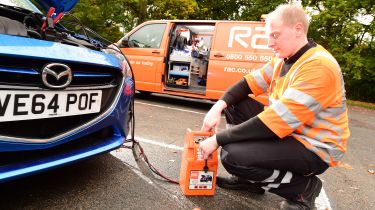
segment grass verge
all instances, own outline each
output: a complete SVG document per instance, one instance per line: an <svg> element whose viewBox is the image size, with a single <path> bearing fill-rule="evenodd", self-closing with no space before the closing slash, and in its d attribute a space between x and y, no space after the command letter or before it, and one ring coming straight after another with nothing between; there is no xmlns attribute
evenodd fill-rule
<svg viewBox="0 0 375 210"><path fill-rule="evenodd" d="M373 103L364 102L358 101L348 100L347 103L349 105L362 107L370 109L375 110L375 104Z"/></svg>

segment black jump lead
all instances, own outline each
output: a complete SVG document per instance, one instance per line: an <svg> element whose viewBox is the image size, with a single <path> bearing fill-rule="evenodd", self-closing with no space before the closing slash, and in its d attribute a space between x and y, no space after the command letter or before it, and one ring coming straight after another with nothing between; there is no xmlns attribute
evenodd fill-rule
<svg viewBox="0 0 375 210"><path fill-rule="evenodd" d="M134 154L138 154L133 151L137 148L139 148L139 157L143 159L151 171L160 177L164 178L166 180L171 183L175 184L179 184L179 182L170 178L166 176L157 169L153 164L151 164L146 154L145 153L143 148L137 140L135 140L135 113L134 109L135 91L135 82L134 73L132 68L128 60L117 45L113 44L111 46L117 47L116 51L117 51L123 55L126 60L129 64L129 67L131 71L132 79L134 83L133 92L133 96L131 100L130 110L131 124L130 133L131 131L130 139L126 139L124 144L120 148L132 149ZM126 146L125 143L129 143L130 142L133 144L130 146Z"/></svg>

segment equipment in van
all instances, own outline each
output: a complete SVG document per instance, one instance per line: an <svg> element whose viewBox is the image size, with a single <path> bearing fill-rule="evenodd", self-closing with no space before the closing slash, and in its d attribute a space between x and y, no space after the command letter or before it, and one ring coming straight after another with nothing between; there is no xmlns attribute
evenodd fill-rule
<svg viewBox="0 0 375 210"><path fill-rule="evenodd" d="M214 195L218 163L218 155L217 151L213 152L210 158L206 160L203 159L203 156L199 148L199 143L212 136L211 132L192 131L191 129L187 129L184 142L184 149L181 162L180 177L179 183L182 191L184 195L190 196L197 195L205 195L210 196Z"/></svg>
<svg viewBox="0 0 375 210"><path fill-rule="evenodd" d="M187 38L183 36L180 35L182 34L178 34L175 39L173 43L173 47L176 49L180 50L184 50L185 46L187 43Z"/></svg>

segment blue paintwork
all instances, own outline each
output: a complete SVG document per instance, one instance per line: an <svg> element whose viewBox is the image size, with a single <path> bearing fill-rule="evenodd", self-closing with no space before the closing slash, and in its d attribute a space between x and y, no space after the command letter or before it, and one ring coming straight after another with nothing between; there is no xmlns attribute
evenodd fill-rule
<svg viewBox="0 0 375 210"><path fill-rule="evenodd" d="M97 73L95 74L91 73L93 74L89 73L91 74L83 73L73 73L74 77L110 77L113 75L104 73ZM0 70L1 72L1 68Z"/></svg>
<svg viewBox="0 0 375 210"><path fill-rule="evenodd" d="M52 61L70 61L84 63L97 64L105 66L111 66L120 67L120 61L112 55L107 54L103 52L91 50L86 48L79 47L63 44L57 42L53 42L22 37L0 34L0 56L4 55L16 57L21 57L38 58L49 59Z"/></svg>
<svg viewBox="0 0 375 210"><path fill-rule="evenodd" d="M115 136L102 142L102 144L96 145L89 148L73 151L75 152L63 153L59 154L59 156L55 156L48 158L40 159L34 162L22 163L13 165L9 165L0 169L0 182L7 181L18 177L27 174L31 174L39 172L59 166L83 159L105 152L112 150L122 145L123 143L123 137L119 136Z"/></svg>
<svg viewBox="0 0 375 210"><path fill-rule="evenodd" d="M39 73L33 69L26 69L18 68L16 69L12 68L0 67L0 72L11 73L17 73L22 75L23 74L38 75ZM113 75L106 73L73 73L74 77L110 77Z"/></svg>
<svg viewBox="0 0 375 210"><path fill-rule="evenodd" d="M39 74L38 72L32 69L16 69L12 68L0 67L0 72L18 73L21 74L28 74L35 75Z"/></svg>
<svg viewBox="0 0 375 210"><path fill-rule="evenodd" d="M61 12L65 12L64 13L68 12L77 4L79 0L35 0L47 11L48 11L50 7L54 7L57 14Z"/></svg>

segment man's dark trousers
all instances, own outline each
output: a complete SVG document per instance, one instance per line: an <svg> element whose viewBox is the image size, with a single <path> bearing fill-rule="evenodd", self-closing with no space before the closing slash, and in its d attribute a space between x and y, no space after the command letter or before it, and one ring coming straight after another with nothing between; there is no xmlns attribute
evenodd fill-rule
<svg viewBox="0 0 375 210"><path fill-rule="evenodd" d="M257 184L267 191L274 193L287 199L295 199L299 194L303 193L308 182L313 176L323 173L328 168L328 164L321 159L314 153L304 147L302 143L290 136L281 139L276 137L230 143L223 146L221 152L221 160L223 165L228 172L239 177L249 180ZM253 99L249 98L229 107L225 110L225 114L228 124L237 125L255 116L264 110L264 106Z"/></svg>

